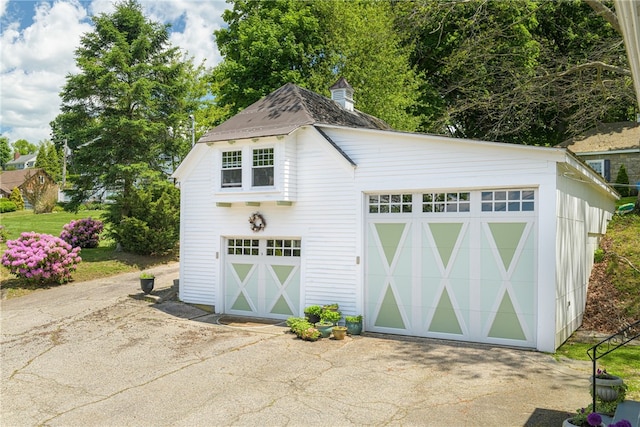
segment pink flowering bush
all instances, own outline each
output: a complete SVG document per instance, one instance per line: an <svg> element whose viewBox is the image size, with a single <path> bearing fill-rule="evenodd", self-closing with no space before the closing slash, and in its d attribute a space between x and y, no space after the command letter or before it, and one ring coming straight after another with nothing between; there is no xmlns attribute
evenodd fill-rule
<svg viewBox="0 0 640 427"><path fill-rule="evenodd" d="M76 220L72 221L68 224L64 225L60 238L74 247L85 248L94 248L98 246L100 234L103 230L103 223L98 220L94 220L89 217L84 219Z"/></svg>
<svg viewBox="0 0 640 427"><path fill-rule="evenodd" d="M24 232L18 239L7 241L7 249L2 256L1 263L19 278L31 283L43 284L48 283L64 283L71 280L71 272L76 270L77 264L82 261L79 255L80 247L74 248L63 240L51 235L32 232Z"/></svg>

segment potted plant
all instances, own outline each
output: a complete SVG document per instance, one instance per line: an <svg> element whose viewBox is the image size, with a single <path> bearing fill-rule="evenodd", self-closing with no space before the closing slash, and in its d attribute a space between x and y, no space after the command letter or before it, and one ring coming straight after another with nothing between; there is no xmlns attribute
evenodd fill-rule
<svg viewBox="0 0 640 427"><path fill-rule="evenodd" d="M333 303L331 304L327 304L322 307L323 311L331 311L338 312L339 308L339 304L337 303Z"/></svg>
<svg viewBox="0 0 640 427"><path fill-rule="evenodd" d="M362 331L362 315L357 315L355 316L345 316L345 325L347 329L347 333L350 335L360 335Z"/></svg>
<svg viewBox="0 0 640 427"><path fill-rule="evenodd" d="M323 310L320 316L320 321L325 323L329 323L333 325L336 325L341 318L342 317L340 312L336 311L328 310Z"/></svg>
<svg viewBox="0 0 640 427"><path fill-rule="evenodd" d="M304 309L304 313L309 322L309 323L314 324L320 321L320 316L323 310L321 306L319 305L310 305Z"/></svg>
<svg viewBox="0 0 640 427"><path fill-rule="evenodd" d="M595 377L596 391L597 397L604 402L612 402L618 400L618 396L621 394L625 394L626 390L626 386L620 377L607 373L606 370L602 370L598 369ZM590 390L593 390L593 384L594 380L593 376L590 376Z"/></svg>
<svg viewBox="0 0 640 427"><path fill-rule="evenodd" d="M320 332L305 318L289 317L286 322L292 332L296 334L298 338L308 341L314 341L318 340L321 336Z"/></svg>
<svg viewBox="0 0 640 427"><path fill-rule="evenodd" d="M328 338L331 334L332 329L336 323L340 320L341 316L341 312L325 309L323 308L322 312L320 316L320 321L315 324L316 329L320 332L323 338Z"/></svg>
<svg viewBox="0 0 640 427"><path fill-rule="evenodd" d="M140 283L141 289L145 294L149 294L153 289L154 287L155 275L151 273L145 272L144 272L140 274Z"/></svg>
<svg viewBox="0 0 640 427"><path fill-rule="evenodd" d="M563 422L563 427L570 427L574 426L581 427L591 427L604 426L604 423L602 422L602 418L598 413L590 412L591 405L586 408L582 408L578 409L574 415Z"/></svg>
<svg viewBox="0 0 640 427"><path fill-rule="evenodd" d="M337 326L333 326L332 331L333 335L336 340L344 340L345 337L347 333L347 327L345 326L341 326L335 325Z"/></svg>

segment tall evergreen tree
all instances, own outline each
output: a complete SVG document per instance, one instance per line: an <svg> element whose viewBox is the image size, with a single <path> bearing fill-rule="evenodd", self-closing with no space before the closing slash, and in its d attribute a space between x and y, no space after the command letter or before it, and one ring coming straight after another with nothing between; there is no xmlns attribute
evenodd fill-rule
<svg viewBox="0 0 640 427"><path fill-rule="evenodd" d="M52 179L57 182L61 180L61 163L55 145L51 142L46 140L41 142L41 143L36 160L35 167L39 168L43 168Z"/></svg>
<svg viewBox="0 0 640 427"><path fill-rule="evenodd" d="M9 141L7 137L2 136L0 139L0 168L4 169L4 164L13 159L11 149L9 145Z"/></svg>
<svg viewBox="0 0 640 427"><path fill-rule="evenodd" d="M106 189L118 193L128 193L141 172L148 168L162 171L168 157L183 156L189 151L191 139L189 135L190 121L188 117L197 107L201 93L196 93L198 69L176 48L170 46L167 26L149 20L144 16L139 3L134 0L126 0L116 4L113 14L101 14L93 18L95 29L83 36L75 54L79 73L69 75L62 92L62 112L52 123L58 145L66 138L71 152L74 172L73 189L69 191L75 204L82 201L97 189ZM127 215L129 210L125 203L122 214Z"/></svg>

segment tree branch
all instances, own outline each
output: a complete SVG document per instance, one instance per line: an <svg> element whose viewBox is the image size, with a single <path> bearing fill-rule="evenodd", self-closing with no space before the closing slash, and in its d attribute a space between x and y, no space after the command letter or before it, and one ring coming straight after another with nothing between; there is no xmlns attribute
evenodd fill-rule
<svg viewBox="0 0 640 427"><path fill-rule="evenodd" d="M565 71L560 72L537 77L534 79L544 79L561 77L587 69L592 68L596 68L600 70L604 70L609 71L623 75L631 76L631 71L623 67L607 64L603 62L599 61L595 61L586 63L575 66Z"/></svg>
<svg viewBox="0 0 640 427"><path fill-rule="evenodd" d="M585 0L583 1L591 7L591 8L614 28L618 34L622 35L622 33L616 14L599 0Z"/></svg>

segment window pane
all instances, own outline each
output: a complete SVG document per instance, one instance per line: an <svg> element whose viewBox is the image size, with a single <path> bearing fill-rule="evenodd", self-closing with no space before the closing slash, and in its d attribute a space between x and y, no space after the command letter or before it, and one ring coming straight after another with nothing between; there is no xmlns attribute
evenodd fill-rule
<svg viewBox="0 0 640 427"><path fill-rule="evenodd" d="M520 191L509 191L509 200L520 200Z"/></svg>
<svg viewBox="0 0 640 427"><path fill-rule="evenodd" d="M508 205L508 210L511 211L519 211L520 209L520 203L518 202L509 202Z"/></svg>
<svg viewBox="0 0 640 427"><path fill-rule="evenodd" d="M252 185L255 187L262 186L274 186L274 170L272 166L267 168L253 168L253 181Z"/></svg>
<svg viewBox="0 0 640 427"><path fill-rule="evenodd" d="M483 201L489 201L493 200L493 192L482 192L482 196L481 196Z"/></svg>
<svg viewBox="0 0 640 427"><path fill-rule="evenodd" d="M506 191L498 191L494 192L494 199L497 200L506 200Z"/></svg>
<svg viewBox="0 0 640 427"><path fill-rule="evenodd" d="M222 170L222 187L242 187L242 169L230 169L228 170Z"/></svg>

